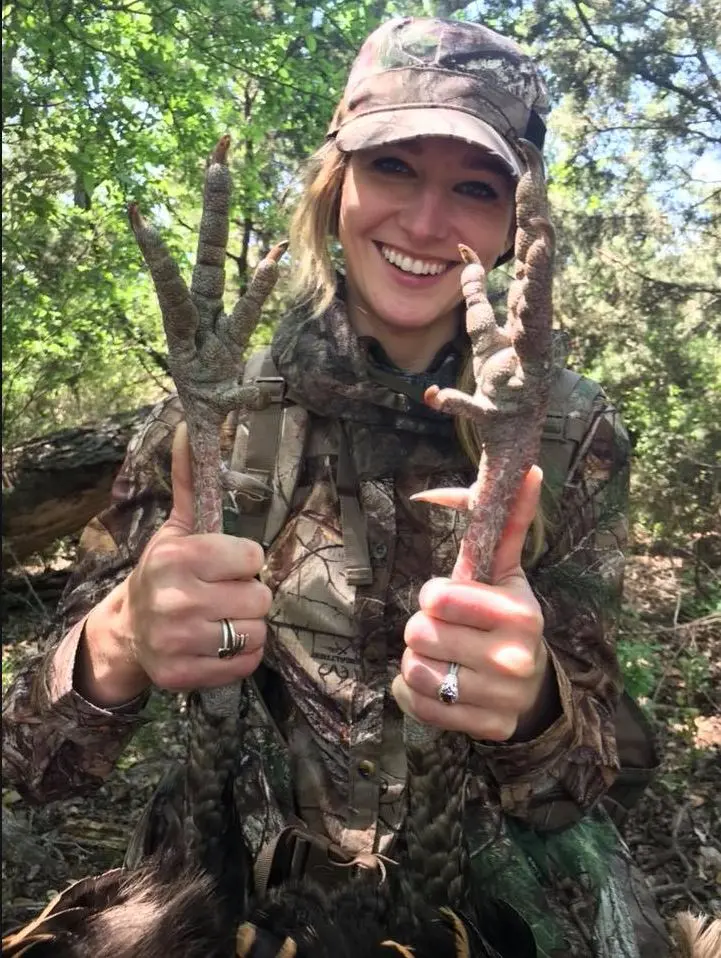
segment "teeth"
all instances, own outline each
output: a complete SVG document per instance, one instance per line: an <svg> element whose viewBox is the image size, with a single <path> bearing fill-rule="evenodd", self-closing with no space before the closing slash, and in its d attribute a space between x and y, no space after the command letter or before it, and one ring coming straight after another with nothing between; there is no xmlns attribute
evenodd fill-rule
<svg viewBox="0 0 721 958"><path fill-rule="evenodd" d="M404 271L419 275L437 275L446 271L447 266L443 264L428 262L411 258L398 252L387 246L381 246L382 254L387 261Z"/></svg>

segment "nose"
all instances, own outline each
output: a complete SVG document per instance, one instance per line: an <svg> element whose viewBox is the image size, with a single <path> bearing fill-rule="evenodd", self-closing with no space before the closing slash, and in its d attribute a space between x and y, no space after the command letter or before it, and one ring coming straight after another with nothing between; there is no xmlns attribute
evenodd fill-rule
<svg viewBox="0 0 721 958"><path fill-rule="evenodd" d="M406 203L398 215L398 223L410 240L417 245L425 244L444 239L447 235L449 228L447 204L441 190L435 189L431 184L423 184L408 198Z"/></svg>

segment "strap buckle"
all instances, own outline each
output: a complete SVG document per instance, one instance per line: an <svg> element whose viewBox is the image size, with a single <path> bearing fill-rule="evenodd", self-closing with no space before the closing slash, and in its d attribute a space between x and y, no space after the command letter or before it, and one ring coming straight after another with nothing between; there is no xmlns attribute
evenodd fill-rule
<svg viewBox="0 0 721 958"><path fill-rule="evenodd" d="M284 378L279 376L260 376L255 379L255 384L262 388L266 392L271 403L283 403L286 393L286 383Z"/></svg>
<svg viewBox="0 0 721 958"><path fill-rule="evenodd" d="M373 584L373 574L370 565L362 564L355 566L347 563L344 572L345 578L349 585L366 586Z"/></svg>

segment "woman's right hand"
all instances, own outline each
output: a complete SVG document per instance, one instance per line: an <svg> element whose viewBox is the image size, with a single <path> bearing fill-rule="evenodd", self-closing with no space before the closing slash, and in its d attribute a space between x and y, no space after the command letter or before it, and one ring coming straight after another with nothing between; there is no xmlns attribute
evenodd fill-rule
<svg viewBox="0 0 721 958"><path fill-rule="evenodd" d="M261 662L267 629L265 618L271 606L271 591L256 578L264 563L263 551L256 542L223 534L193 535L193 498L189 449L185 424L179 426L174 440L172 469L173 507L168 520L151 539L131 575L89 613L76 667L75 689L95 704L107 706L129 701L150 684L172 691L226 685L251 674ZM237 632L248 636L243 652L231 657L219 658L223 618L228 618Z"/></svg>

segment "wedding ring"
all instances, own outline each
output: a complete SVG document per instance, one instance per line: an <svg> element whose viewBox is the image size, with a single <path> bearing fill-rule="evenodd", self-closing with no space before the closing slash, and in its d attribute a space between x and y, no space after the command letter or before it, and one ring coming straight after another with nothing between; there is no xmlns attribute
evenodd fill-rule
<svg viewBox="0 0 721 958"><path fill-rule="evenodd" d="M246 633L237 633L229 619L225 618L220 621L222 632L222 644L218 649L218 657L222 659L235 656L243 651L250 636Z"/></svg>
<svg viewBox="0 0 721 958"><path fill-rule="evenodd" d="M449 664L448 672L440 684L437 691L437 696L440 701L448 705L452 705L457 703L459 699L459 687L458 680L459 664L453 662Z"/></svg>

